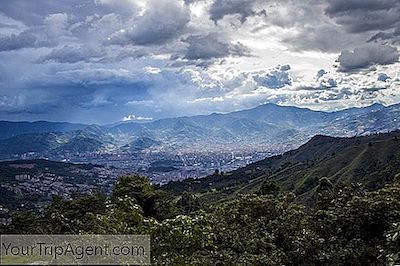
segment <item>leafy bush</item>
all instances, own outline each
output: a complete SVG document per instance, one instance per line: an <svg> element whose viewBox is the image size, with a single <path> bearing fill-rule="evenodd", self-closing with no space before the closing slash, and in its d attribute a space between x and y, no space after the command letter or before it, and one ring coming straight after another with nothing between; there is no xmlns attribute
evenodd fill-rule
<svg viewBox="0 0 400 266"><path fill-rule="evenodd" d="M201 207L196 196L190 193L183 193L179 198L174 198L153 186L145 178L134 176L121 178L111 197L101 195L85 196L70 200L56 198L42 217L24 213L15 214L11 225L1 228L2 232L15 233L143 234L152 235L152 262L157 265L394 265L399 258L400 244L400 181L373 192L363 190L361 185L354 184L333 186L327 179L321 178L317 190L317 203L314 208L308 208L298 203L294 194L282 192L274 193L240 195L233 199ZM272 184L265 183L265 191L271 191Z"/></svg>

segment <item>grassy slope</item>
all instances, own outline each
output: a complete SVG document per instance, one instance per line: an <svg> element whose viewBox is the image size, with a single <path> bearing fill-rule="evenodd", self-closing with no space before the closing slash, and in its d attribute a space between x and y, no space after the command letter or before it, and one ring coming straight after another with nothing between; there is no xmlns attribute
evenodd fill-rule
<svg viewBox="0 0 400 266"><path fill-rule="evenodd" d="M323 136L316 136L299 148L279 156L270 157L227 174L209 176L203 179L195 180L191 179L180 182L173 182L165 186L165 189L177 193L186 190L191 190L200 194L207 201L215 201L233 197L240 193L249 193L258 191L264 181L269 180L275 181L284 189L296 193L302 201L307 201L312 198L313 192L318 183L318 179L327 176L333 183L344 182L359 182L370 188L377 188L392 180L396 174L400 173L400 140L396 141L395 138L400 139L400 131L392 133L350 138L335 138Z"/></svg>

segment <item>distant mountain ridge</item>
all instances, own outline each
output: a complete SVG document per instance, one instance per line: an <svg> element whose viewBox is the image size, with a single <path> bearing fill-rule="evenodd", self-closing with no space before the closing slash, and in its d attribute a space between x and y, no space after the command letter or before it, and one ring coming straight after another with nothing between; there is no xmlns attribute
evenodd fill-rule
<svg viewBox="0 0 400 266"><path fill-rule="evenodd" d="M86 125L77 123L59 122L38 121L32 122L18 122L4 121L0 121L0 139L5 139L24 134L35 133L61 132L65 132L77 130L84 128Z"/></svg>
<svg viewBox="0 0 400 266"><path fill-rule="evenodd" d="M317 134L321 134L333 136L347 136L364 135L377 132L385 132L400 129L400 103L386 107L380 104L375 104L362 108L352 108L335 112L314 111L309 109L289 106L284 106L268 103L254 108L225 114L215 113L208 115L162 119L146 123L131 122L107 126L90 126L79 124L44 122L0 122L0 156L6 156L28 152L86 152L118 150L137 152L154 148L174 151L239 151L244 149L258 151L272 150L277 153L296 148Z"/></svg>
<svg viewBox="0 0 400 266"><path fill-rule="evenodd" d="M106 134L101 127L95 126L86 126L81 129L72 131L64 132L31 133L18 135L7 139L0 140L0 155L4 155L21 154L33 152L47 156L51 154L80 153L93 152L103 149L105 146L110 145L114 141L112 137Z"/></svg>

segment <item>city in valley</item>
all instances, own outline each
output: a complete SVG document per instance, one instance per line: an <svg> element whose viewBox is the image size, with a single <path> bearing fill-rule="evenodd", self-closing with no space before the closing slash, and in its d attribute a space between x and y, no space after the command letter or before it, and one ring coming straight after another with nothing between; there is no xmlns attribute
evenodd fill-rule
<svg viewBox="0 0 400 266"><path fill-rule="evenodd" d="M148 151L136 153L100 153L102 152L66 154L61 157L46 157L39 153L31 152L13 156L13 161L0 162L1 171L8 177L9 182L3 182L0 186L0 192L10 196L5 204L0 203L0 223L5 224L9 223L9 209L35 210L41 212L56 195L68 199L79 194L93 194L100 192L110 195L118 179L122 176L132 174L138 174L148 177L153 184L163 185L170 181L183 180L189 178L200 178L217 172L223 174L274 154L270 152L215 153L211 154L181 153L175 154Z"/></svg>
<svg viewBox="0 0 400 266"><path fill-rule="evenodd" d="M228 172L276 154L281 153L286 150L274 150L269 152L262 151L256 152L244 151L236 152L193 153L195 152L187 153L180 152L176 154L166 152L150 151L135 153L107 153L101 152L68 154L61 156L47 157L39 153L32 152L14 156L14 159L20 159L27 160L40 159L53 160L63 162L101 165L109 169L113 169L113 173L135 173L143 175L149 178L152 183L163 185L171 181L183 180L189 178L200 178L214 173L216 170L220 172Z"/></svg>

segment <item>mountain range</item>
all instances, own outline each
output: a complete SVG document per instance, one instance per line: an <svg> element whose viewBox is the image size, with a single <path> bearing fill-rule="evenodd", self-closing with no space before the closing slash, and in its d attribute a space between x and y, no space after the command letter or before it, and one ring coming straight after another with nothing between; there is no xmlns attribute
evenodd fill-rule
<svg viewBox="0 0 400 266"><path fill-rule="evenodd" d="M106 126L45 122L16 122L0 121L0 158L9 158L13 155L31 152L51 154L122 151L127 152L137 152L149 150L180 151L219 151L265 151L271 150L277 153L296 148L317 134L341 137L363 135L378 132L387 132L400 128L400 104L385 106L377 104L362 108L354 108L333 112L325 112L289 106L282 106L269 103L254 108L225 114L215 113L208 115L163 119L147 123L127 122Z"/></svg>
<svg viewBox="0 0 400 266"><path fill-rule="evenodd" d="M0 139L5 139L14 137L19 135L33 133L37 133L60 132L65 132L77 130L85 128L88 125L63 122L49 122L45 121L27 122L20 122L0 121Z"/></svg>

